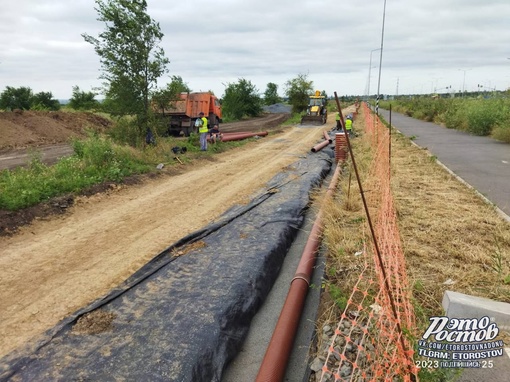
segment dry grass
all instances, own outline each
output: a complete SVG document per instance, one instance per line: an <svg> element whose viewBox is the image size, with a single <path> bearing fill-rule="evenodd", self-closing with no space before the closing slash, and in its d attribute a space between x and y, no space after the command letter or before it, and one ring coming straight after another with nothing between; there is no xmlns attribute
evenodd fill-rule
<svg viewBox="0 0 510 382"><path fill-rule="evenodd" d="M392 189L396 204L401 236L406 257L408 272L415 287L413 292L418 304L424 308L429 315L440 313L442 296L446 289L505 302L510 302L510 224L497 213L492 205L487 204L475 191L469 188L440 166L428 152L415 146L405 137L397 135L394 140L394 154L392 160Z"/></svg>
<svg viewBox="0 0 510 382"><path fill-rule="evenodd" d="M443 314L441 303L444 292L450 290L510 303L510 224L506 221L474 191L446 171L428 152L413 145L409 139L397 134L393 136L392 149L392 178L391 185L397 210L398 222L418 323L420 327L426 325L430 316ZM319 328L328 323L335 325L340 313L338 295L348 297L358 276L363 256L355 256L366 247L370 247L370 239L358 187L352 169L348 163L341 178L336 199L327 204L324 225L324 242L327 248L326 287L321 308L321 317L318 323ZM353 141L356 158L371 216L375 217L376 205L370 205L370 194L378 191L376 183L370 177L371 151L363 135Z"/></svg>
<svg viewBox="0 0 510 382"><path fill-rule="evenodd" d="M343 167L334 197L323 202L323 244L327 251L326 257L327 259L323 286L326 292L322 294L317 325L317 352L314 356L322 352L326 344L322 334L322 329L326 324L335 327L361 271L364 267L365 259L367 255L365 248L371 246L366 221L366 215L364 211L357 180L351 163L347 162ZM372 157L368 142L358 138L351 141L355 151L357 165L365 195L370 194L374 190L366 190L365 185Z"/></svg>

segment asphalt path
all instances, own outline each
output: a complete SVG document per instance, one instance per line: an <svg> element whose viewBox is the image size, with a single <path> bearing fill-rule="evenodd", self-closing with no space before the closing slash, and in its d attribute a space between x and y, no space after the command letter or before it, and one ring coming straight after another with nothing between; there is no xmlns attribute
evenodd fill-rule
<svg viewBox="0 0 510 382"><path fill-rule="evenodd" d="M73 149L71 145L63 143L65 144L58 144L22 149L12 150L1 153L0 151L0 170L13 169L20 166L24 166L34 158L38 158L43 162L50 165L55 163L62 158L73 154Z"/></svg>
<svg viewBox="0 0 510 382"><path fill-rule="evenodd" d="M425 148L450 170L484 196L508 216L510 216L510 144L487 137L476 136L463 132L446 128L430 122L421 121L392 111L391 120L392 125L407 137L411 137L418 146ZM380 110L379 114L389 123L391 114L386 110Z"/></svg>
<svg viewBox="0 0 510 382"><path fill-rule="evenodd" d="M399 113L391 112L391 125L406 136L412 138L417 145L426 149L440 161L443 165L466 183L476 190L497 207L505 218L510 221L510 145L487 137L476 136L463 132L446 128L433 123L417 120ZM464 369L456 381L460 382L476 382L481 381L504 382L509 381L510 370L509 353L492 359L489 368L480 368ZM379 113L386 121L390 123L390 111L380 109Z"/></svg>

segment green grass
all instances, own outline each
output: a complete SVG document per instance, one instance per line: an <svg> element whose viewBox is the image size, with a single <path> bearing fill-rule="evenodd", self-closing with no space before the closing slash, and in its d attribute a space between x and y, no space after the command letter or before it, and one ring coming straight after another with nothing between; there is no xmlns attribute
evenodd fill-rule
<svg viewBox="0 0 510 382"><path fill-rule="evenodd" d="M327 283L327 288L329 291L331 297L340 311L344 311L347 306L348 299L348 295L345 294L342 289L333 283Z"/></svg>
<svg viewBox="0 0 510 382"><path fill-rule="evenodd" d="M37 152L32 153L32 158L28 166L14 169L0 171L0 209L14 211L34 205L54 197L70 193L78 193L96 184L109 181L120 182L128 176L156 171L156 166L161 163L167 166L176 166L182 163L189 163L197 159L210 156L244 145L254 139L209 144L207 152L200 152L199 138L196 133L187 138L157 138L157 144L153 146L141 145L137 148L124 144L116 144L112 138L99 135L89 131L89 137L84 140L74 140L72 143L74 154L61 160L53 166L49 166L43 163ZM185 148L185 153L178 153L176 159L176 154L171 150L175 147Z"/></svg>
<svg viewBox="0 0 510 382"><path fill-rule="evenodd" d="M149 171L151 166L136 156L127 148L113 144L110 140L98 137L92 137L85 141L73 141L75 154L69 157L64 158L53 166L46 166L35 154L27 167L22 167L11 170L4 170L0 172L0 209L16 210L30 206L56 196L72 192L77 192L98 183L106 181L121 181L124 177Z"/></svg>
<svg viewBox="0 0 510 382"><path fill-rule="evenodd" d="M290 118L286 120L283 124L286 125L292 125L299 124L301 123L302 113L293 113Z"/></svg>

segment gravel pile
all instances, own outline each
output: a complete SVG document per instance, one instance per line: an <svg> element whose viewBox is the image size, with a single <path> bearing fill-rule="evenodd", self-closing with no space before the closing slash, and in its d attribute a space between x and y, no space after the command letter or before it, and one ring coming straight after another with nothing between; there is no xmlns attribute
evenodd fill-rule
<svg viewBox="0 0 510 382"><path fill-rule="evenodd" d="M292 107L293 106L282 104L283 103L279 103L271 105L268 106L264 106L263 109L265 112L272 113L291 113Z"/></svg>

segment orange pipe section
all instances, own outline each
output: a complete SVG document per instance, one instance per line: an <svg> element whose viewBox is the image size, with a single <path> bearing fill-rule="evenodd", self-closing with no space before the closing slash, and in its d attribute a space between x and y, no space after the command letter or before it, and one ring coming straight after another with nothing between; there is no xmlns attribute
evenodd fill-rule
<svg viewBox="0 0 510 382"><path fill-rule="evenodd" d="M330 137L326 130L324 130L323 133L324 138L330 142L328 143L332 143L333 141Z"/></svg>
<svg viewBox="0 0 510 382"><path fill-rule="evenodd" d="M268 134L268 132L266 131L262 131L258 132L222 132L222 134L227 136L232 135L259 135L264 136Z"/></svg>
<svg viewBox="0 0 510 382"><path fill-rule="evenodd" d="M323 148L329 145L330 144L329 140L326 140L312 147L311 151L315 153L315 152L319 151Z"/></svg>
<svg viewBox="0 0 510 382"><path fill-rule="evenodd" d="M310 233L308 240L303 251L302 256L294 277L291 283L288 294L263 360L255 382L279 382L283 380L297 330L308 290L310 286L310 281L316 259L316 253L319 247L322 230L322 223L323 207L321 207ZM341 166L337 165L336 169L327 191L325 199L329 199L332 195L336 187L341 170Z"/></svg>
<svg viewBox="0 0 510 382"><path fill-rule="evenodd" d="M222 133L222 142L232 141L245 139L257 136L267 136L269 132L265 131L264 132L250 133L249 132L243 133Z"/></svg>

